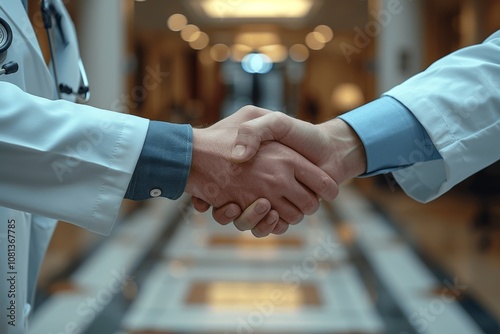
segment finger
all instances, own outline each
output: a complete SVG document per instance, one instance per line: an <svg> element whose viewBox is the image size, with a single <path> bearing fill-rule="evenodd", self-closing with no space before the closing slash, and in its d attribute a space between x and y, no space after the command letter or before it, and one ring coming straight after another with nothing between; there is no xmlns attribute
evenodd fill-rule
<svg viewBox="0 0 500 334"><path fill-rule="evenodd" d="M271 140L279 140L287 134L291 129L293 125L293 119L279 112L274 112L243 123L238 128L238 133L234 143L231 158L232 162L241 163L250 160L257 152L260 146L261 142Z"/></svg>
<svg viewBox="0 0 500 334"><path fill-rule="evenodd" d="M230 223L235 219L241 214L241 209L237 204L233 203L229 203L219 208L214 208L212 211L212 215L215 221L216 220L219 224L223 225L226 225Z"/></svg>
<svg viewBox="0 0 500 334"><path fill-rule="evenodd" d="M334 200L337 196L339 192L339 188L337 182L321 169L306 159L302 157L298 160L295 170L295 179L315 193L320 198L330 201Z"/></svg>
<svg viewBox="0 0 500 334"><path fill-rule="evenodd" d="M271 233L271 234L280 235L284 234L288 229L290 225L280 219L276 225L274 229Z"/></svg>
<svg viewBox="0 0 500 334"><path fill-rule="evenodd" d="M250 105L243 107L231 115L216 123L211 126L212 129L223 128L229 126L234 126L234 127L238 126L242 123L260 117L272 112L269 110Z"/></svg>
<svg viewBox="0 0 500 334"><path fill-rule="evenodd" d="M253 229L250 230L255 237L260 238L268 236L271 232L273 232L279 220L279 216L277 212L275 210L271 210Z"/></svg>
<svg viewBox="0 0 500 334"><path fill-rule="evenodd" d="M210 205L204 201L198 198L193 196L192 198L191 196L191 202L194 208L199 212L206 212L210 207Z"/></svg>
<svg viewBox="0 0 500 334"><path fill-rule="evenodd" d="M310 190L306 187L298 182L294 182L296 183L288 186L292 187L291 191L286 191L285 198L296 207L300 210L301 213L308 215L315 213L319 208L320 204L317 195Z"/></svg>
<svg viewBox="0 0 500 334"><path fill-rule="evenodd" d="M239 217L234 220L234 224L240 231L244 231L253 229L268 213L271 209L271 204L266 198L262 198L255 201L247 208L244 211Z"/></svg>
<svg viewBox="0 0 500 334"><path fill-rule="evenodd" d="M296 224L303 220L304 216L303 212L292 203L285 198L280 198L280 199L273 201L273 208L278 212L280 219L289 224L295 225Z"/></svg>

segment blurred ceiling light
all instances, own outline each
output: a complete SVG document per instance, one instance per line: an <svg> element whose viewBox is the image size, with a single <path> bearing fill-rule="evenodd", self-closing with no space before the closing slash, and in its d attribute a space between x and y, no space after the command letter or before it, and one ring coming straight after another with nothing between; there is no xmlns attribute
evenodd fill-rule
<svg viewBox="0 0 500 334"><path fill-rule="evenodd" d="M347 111L356 108L364 103L364 97L362 92L358 85L350 83L342 84L336 87L332 92L331 101L334 106L335 107L342 111Z"/></svg>
<svg viewBox="0 0 500 334"><path fill-rule="evenodd" d="M189 42L193 41L199 37L199 29L196 25L190 24L184 27L181 32L181 37L184 41Z"/></svg>
<svg viewBox="0 0 500 334"><path fill-rule="evenodd" d="M312 32L307 35L305 40L308 47L313 50L320 50L324 48L325 44L320 40L323 38L321 34L317 32Z"/></svg>
<svg viewBox="0 0 500 334"><path fill-rule="evenodd" d="M318 25L314 30L314 32L318 33L320 35L315 35L315 38L320 39L318 40L322 42L325 44L329 42L333 39L333 32L331 28L325 25Z"/></svg>
<svg viewBox="0 0 500 334"><path fill-rule="evenodd" d="M230 58L231 52L230 48L227 45L223 44L216 44L211 47L210 51L210 55L213 60L217 62L223 62Z"/></svg>
<svg viewBox="0 0 500 334"><path fill-rule="evenodd" d="M243 58L242 62L242 66L245 72L253 74L257 73L258 74L266 74L272 69L273 65L272 60L267 56L263 54L259 53L251 53Z"/></svg>
<svg viewBox="0 0 500 334"><path fill-rule="evenodd" d="M313 4L313 0L239 0L235 1L209 0L203 0L199 3L207 16L214 18L298 18L305 17L310 11Z"/></svg>
<svg viewBox="0 0 500 334"><path fill-rule="evenodd" d="M309 50L305 45L301 44L296 44L291 47L289 51L290 57L293 61L298 62L305 62L309 57Z"/></svg>
<svg viewBox="0 0 500 334"><path fill-rule="evenodd" d="M175 31L181 31L187 24L187 19L184 15L180 14L172 14L167 21L167 25L170 30Z"/></svg>
<svg viewBox="0 0 500 334"><path fill-rule="evenodd" d="M266 55L271 59L273 63L278 63L282 62L286 60L288 56L288 52L286 47L280 44L273 44L275 45L270 45L264 46L259 48L258 51Z"/></svg>
<svg viewBox="0 0 500 334"><path fill-rule="evenodd" d="M233 61L241 62L245 56L249 54L253 49L250 47L246 45L242 44L236 44L231 47L231 57Z"/></svg>
<svg viewBox="0 0 500 334"><path fill-rule="evenodd" d="M207 47L209 43L209 36L204 32L199 32L193 35L196 35L196 39L193 40L189 42L190 47L196 50L201 50Z"/></svg>
<svg viewBox="0 0 500 334"><path fill-rule="evenodd" d="M241 44L246 45L255 49L259 48L266 45L272 45L280 43L280 39L278 35L274 33L270 32L249 32L245 33L241 33L236 36L235 41L236 44Z"/></svg>
<svg viewBox="0 0 500 334"><path fill-rule="evenodd" d="M204 66L209 66L213 64L213 60L211 57L211 50L207 48L208 49L204 49L199 52L198 53L198 58L201 64L206 65Z"/></svg>

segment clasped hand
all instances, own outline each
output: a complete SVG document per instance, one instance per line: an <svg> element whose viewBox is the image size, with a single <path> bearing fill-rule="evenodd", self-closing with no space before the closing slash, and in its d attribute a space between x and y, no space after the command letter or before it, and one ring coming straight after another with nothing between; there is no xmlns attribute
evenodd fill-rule
<svg viewBox="0 0 500 334"><path fill-rule="evenodd" d="M234 221L234 225L240 230L251 230L256 237L285 233L290 224L298 224L306 214L311 214L318 211L320 199L331 201L337 197L339 184L346 180L363 172L365 167L358 138L346 124L339 120L334 120L319 125L315 125L289 117L282 113L274 112L250 106L241 109L234 114L205 129L193 129L193 151L191 169L186 188L186 192L192 195L192 202L197 211L204 212L212 206L214 219L224 225Z"/></svg>

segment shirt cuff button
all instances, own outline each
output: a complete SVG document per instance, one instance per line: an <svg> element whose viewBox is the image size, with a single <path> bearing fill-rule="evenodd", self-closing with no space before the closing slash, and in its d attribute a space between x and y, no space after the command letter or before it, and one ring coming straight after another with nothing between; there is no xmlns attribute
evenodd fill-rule
<svg viewBox="0 0 500 334"><path fill-rule="evenodd" d="M154 198L161 196L162 192L161 189L155 188L150 191L150 196Z"/></svg>

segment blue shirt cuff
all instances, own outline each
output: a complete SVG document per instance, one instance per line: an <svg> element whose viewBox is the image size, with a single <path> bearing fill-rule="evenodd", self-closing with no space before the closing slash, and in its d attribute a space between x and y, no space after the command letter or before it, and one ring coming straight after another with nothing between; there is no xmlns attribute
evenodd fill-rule
<svg viewBox="0 0 500 334"><path fill-rule="evenodd" d="M150 121L148 130L142 150L125 196L126 199L137 200L143 200L159 196L171 199L177 199L183 194L189 174L192 156L192 129L190 125L183 125L154 121Z"/></svg>
<svg viewBox="0 0 500 334"><path fill-rule="evenodd" d="M442 159L424 128L407 108L393 97L384 96L372 102L339 116L343 120L351 126L358 135L364 145L367 159L367 172L362 176L368 176L390 172L421 162Z"/></svg>

